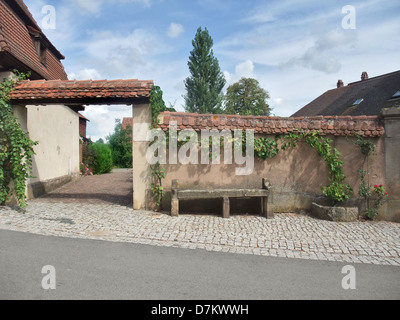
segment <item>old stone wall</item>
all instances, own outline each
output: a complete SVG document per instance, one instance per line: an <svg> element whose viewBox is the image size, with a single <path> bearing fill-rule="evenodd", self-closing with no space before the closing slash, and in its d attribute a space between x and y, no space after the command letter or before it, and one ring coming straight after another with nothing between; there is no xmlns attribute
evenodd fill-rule
<svg viewBox="0 0 400 320"><path fill-rule="evenodd" d="M250 129L254 130L256 137L267 137L274 138L277 134L283 135L296 130L300 130L304 132L318 132L333 140L333 146L340 151L343 162L343 171L347 178L346 182L354 189L354 194L347 204L363 206L358 197L358 189L360 182L358 169L364 165L364 158L355 142L358 135L372 140L376 147L375 154L369 159L369 181L371 185L382 184L388 189L392 201L398 203L399 197L395 191L399 184L397 180L390 178L387 166L388 159L386 154L388 143L398 143L397 139L386 142L385 129L385 124L382 117L374 116L363 116L290 118L217 115L203 115L183 113L172 113L166 112L159 116L159 127L167 131L171 122L176 123L178 130L192 129L200 134L202 130L220 130ZM163 184L167 191L167 196L164 205L168 210L169 200L168 193L172 180L178 179L181 189L190 188L194 189L211 188L254 188L261 187L262 178L267 178L273 186L273 200L275 212L298 212L302 210L310 210L312 202L316 201L322 204L326 203L326 199L322 193L321 188L329 184L327 163L305 142L300 142L297 147L279 151L278 155L270 159L263 160L255 156L253 171L248 175L236 175L236 168L241 166L237 164L225 164L222 151L221 164L168 164L164 166L167 174ZM221 205L218 201L193 201L182 205L185 211L209 211L214 208L218 213ZM395 206L386 205L379 211L379 218L394 221L400 221L400 213ZM244 213L258 210L259 203L255 200L244 200L232 205L238 212ZM392 160L392 167L399 163Z"/></svg>

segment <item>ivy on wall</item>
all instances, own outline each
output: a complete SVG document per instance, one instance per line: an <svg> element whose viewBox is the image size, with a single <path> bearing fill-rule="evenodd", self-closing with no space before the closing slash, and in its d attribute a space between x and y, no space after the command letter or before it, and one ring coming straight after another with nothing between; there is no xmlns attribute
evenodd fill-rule
<svg viewBox="0 0 400 320"><path fill-rule="evenodd" d="M366 217L372 220L378 216L378 211L385 201L388 196L388 194L385 190L382 184L378 185L371 186L369 181L370 171L369 164L369 160L372 155L375 151L375 146L373 142L367 139L358 136L355 144L359 147L364 159L362 167L358 170L360 178L361 183L360 183L358 195L365 200L365 212Z"/></svg>
<svg viewBox="0 0 400 320"><path fill-rule="evenodd" d="M274 157L279 154L280 150L284 150L296 147L300 141L305 141L312 149L316 150L319 156L323 158L327 165L329 172L329 178L330 184L322 188L323 194L332 200L333 204L345 201L353 194L353 190L349 184L345 183L346 177L342 170L343 163L341 159L341 155L339 151L331 146L333 140L322 136L320 132L304 132L299 130L295 130L286 134L282 137L281 135L276 135L274 139L263 137L254 139L254 152L256 156L263 160ZM158 127L158 115L164 111L175 111L167 109L162 99L162 90L154 85L150 99L152 111L152 128ZM164 195L163 187L161 185L162 179L165 178L165 171L163 171L159 164L151 165L152 174L155 180L151 187L153 193L156 197L157 204L160 204ZM245 135L242 135L242 146L246 146L245 139ZM222 137L219 145L223 146ZM169 135L167 131L167 140L169 139ZM182 141L183 144L188 141Z"/></svg>
<svg viewBox="0 0 400 320"><path fill-rule="evenodd" d="M168 111L175 112L175 109L166 107L165 103L163 100L163 92L159 86L153 86L152 90L150 94L150 102L152 117L151 129L157 128L158 124L158 116L161 112ZM159 163L155 163L157 164L150 165L151 173L153 181L150 188L155 199L156 204L158 207L162 207L162 200L165 195L164 189L162 185L162 181L166 175L165 170L161 167Z"/></svg>
<svg viewBox="0 0 400 320"><path fill-rule="evenodd" d="M334 205L347 199L353 194L353 191L349 184L345 183L346 177L342 170L343 163L341 159L341 155L339 151L331 146L332 142L332 139L322 136L320 132L308 132L306 133L299 130L288 133L283 136L279 135L275 136L275 139L267 138L256 138L254 144L255 155L262 159L272 158L278 154L280 149L283 150L296 147L300 141L306 142L312 149L316 150L318 155L323 158L327 165L329 173L329 178L330 184L322 188L322 191L325 196L332 200ZM279 149L278 141L282 141Z"/></svg>
<svg viewBox="0 0 400 320"><path fill-rule="evenodd" d="M38 143L29 139L28 133L24 132L13 113L13 108L10 103L9 95L16 83L29 77L29 74L20 73L14 70L15 76L7 79L0 84L0 206L11 200L12 191L10 187L12 181L14 185L14 192L20 207L26 207L26 196L25 192L27 179L31 177L32 171L32 158L34 154L33 147Z"/></svg>

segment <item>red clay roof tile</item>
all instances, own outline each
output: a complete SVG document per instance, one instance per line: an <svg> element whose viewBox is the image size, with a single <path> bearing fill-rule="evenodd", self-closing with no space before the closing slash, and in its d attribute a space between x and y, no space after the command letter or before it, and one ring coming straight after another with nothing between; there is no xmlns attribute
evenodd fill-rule
<svg viewBox="0 0 400 320"><path fill-rule="evenodd" d="M379 116L354 116L329 116L285 118L283 117L269 117L228 115L198 114L175 112L164 112L159 115L159 127L167 131L170 121L176 121L179 125L184 124L183 128L192 129L199 132L203 129L219 129L222 123L225 128L232 129L253 129L257 132L263 132L267 134L277 134L291 132L295 130L302 130L306 132L319 132L324 135L345 136L354 136L358 135L362 136L375 137L383 136L385 132L383 124Z"/></svg>
<svg viewBox="0 0 400 320"><path fill-rule="evenodd" d="M111 99L119 98L123 99L144 98L149 98L153 85L153 81L149 80L143 81L135 79L131 80L122 80L118 81L98 80L100 81L84 80L80 81L76 80L47 80L23 81L19 82L10 94L10 97L13 103L30 100L44 101L56 103L68 103L69 100L78 99L82 100Z"/></svg>

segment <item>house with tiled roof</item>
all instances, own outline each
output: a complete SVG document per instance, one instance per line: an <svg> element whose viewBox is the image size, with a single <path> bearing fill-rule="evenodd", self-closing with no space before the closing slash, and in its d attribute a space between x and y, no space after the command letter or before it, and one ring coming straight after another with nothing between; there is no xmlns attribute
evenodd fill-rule
<svg viewBox="0 0 400 320"><path fill-rule="evenodd" d="M382 109L396 106L400 106L400 70L391 73L369 78L367 72L361 73L361 80L344 85L342 80L339 80L336 88L329 90L293 114L292 117L311 116L356 116L363 115L372 116L382 114Z"/></svg>
<svg viewBox="0 0 400 320"><path fill-rule="evenodd" d="M31 74L30 79L18 82L9 95L14 113L18 120L22 129L29 133L30 139L39 143L34 147L35 154L33 158L33 176L27 183L27 199L36 197L48 192L69 181L80 174L80 133L84 138L88 119L78 112L84 110L83 105L118 105L125 104L135 106L132 113L136 116L135 121L141 123L150 117L150 95L153 85L153 80L144 81L136 79L120 80L69 80L62 64L64 57L46 36L22 0L0 0L0 82L13 75L13 70ZM144 171L150 177L150 170L137 156L137 170L134 174L134 207L138 209L145 208L147 191L141 178ZM138 141L133 143L136 149L142 150L142 142Z"/></svg>
<svg viewBox="0 0 400 320"><path fill-rule="evenodd" d="M67 76L61 61L64 57L54 46L45 35L30 13L28 9L22 0L0 0L0 73L8 72L17 69L21 72L31 72L31 79L61 79L66 80Z"/></svg>
<svg viewBox="0 0 400 320"><path fill-rule="evenodd" d="M31 96L28 101L12 100L14 113L24 130L28 132L31 139L39 143L34 147L35 155L33 159L33 178L29 179L27 191L28 198L40 195L66 182L79 175L80 168L79 147L80 110L84 110L81 104L48 103L40 101ZM35 20L22 0L0 0L0 81L13 76L14 69L24 73L30 73L30 80L23 83L31 83L51 81L69 81L61 61L65 58L56 47L51 43ZM11 94L17 94L18 90L14 90Z"/></svg>

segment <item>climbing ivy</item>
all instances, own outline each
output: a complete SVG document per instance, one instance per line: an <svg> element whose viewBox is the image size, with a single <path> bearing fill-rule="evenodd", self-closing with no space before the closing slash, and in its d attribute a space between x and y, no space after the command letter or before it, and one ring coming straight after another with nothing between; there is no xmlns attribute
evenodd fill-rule
<svg viewBox="0 0 400 320"><path fill-rule="evenodd" d="M359 147L364 159L362 167L358 170L360 178L361 183L360 183L358 195L365 200L365 216L372 220L377 217L380 206L385 202L388 195L384 188L382 184L378 185L371 186L369 180L370 171L369 164L369 159L371 155L375 152L375 145L371 140L358 136L355 144Z"/></svg>
<svg viewBox="0 0 400 320"><path fill-rule="evenodd" d="M20 73L14 69L15 76L7 79L0 84L0 205L3 205L10 200L12 191L10 187L12 181L14 185L14 191L20 207L26 207L26 196L25 192L27 179L31 177L32 171L32 158L34 154L33 146L38 143L29 139L28 133L24 132L13 113L13 108L10 103L9 95L16 83L29 77L29 74Z"/></svg>
<svg viewBox="0 0 400 320"><path fill-rule="evenodd" d="M173 107L167 108L163 99L163 92L159 86L153 86L152 90L150 94L150 102L152 117L151 129L157 128L158 124L158 117L161 112L168 111L174 112L176 111ZM162 199L164 198L165 194L162 184L162 180L164 179L166 175L165 170L161 167L159 163L157 163L150 166L153 181L150 187L155 200L158 207L162 207Z"/></svg>
<svg viewBox="0 0 400 320"><path fill-rule="evenodd" d="M323 137L320 132L310 132L306 133L299 130L295 130L285 135L284 137L277 135L274 140L267 138L256 138L254 143L255 145L255 155L262 159L271 158L275 156L279 153L278 141L281 140L281 150L285 150L289 148L297 147L298 141L304 141L312 148L317 151L318 155L322 157L326 163L329 171L329 179L331 184L321 189L324 195L332 200L334 205L338 202L342 202L350 198L353 191L349 184L345 184L344 182L346 178L342 170L343 163L340 158L341 154L336 148L332 148L332 139Z"/></svg>

